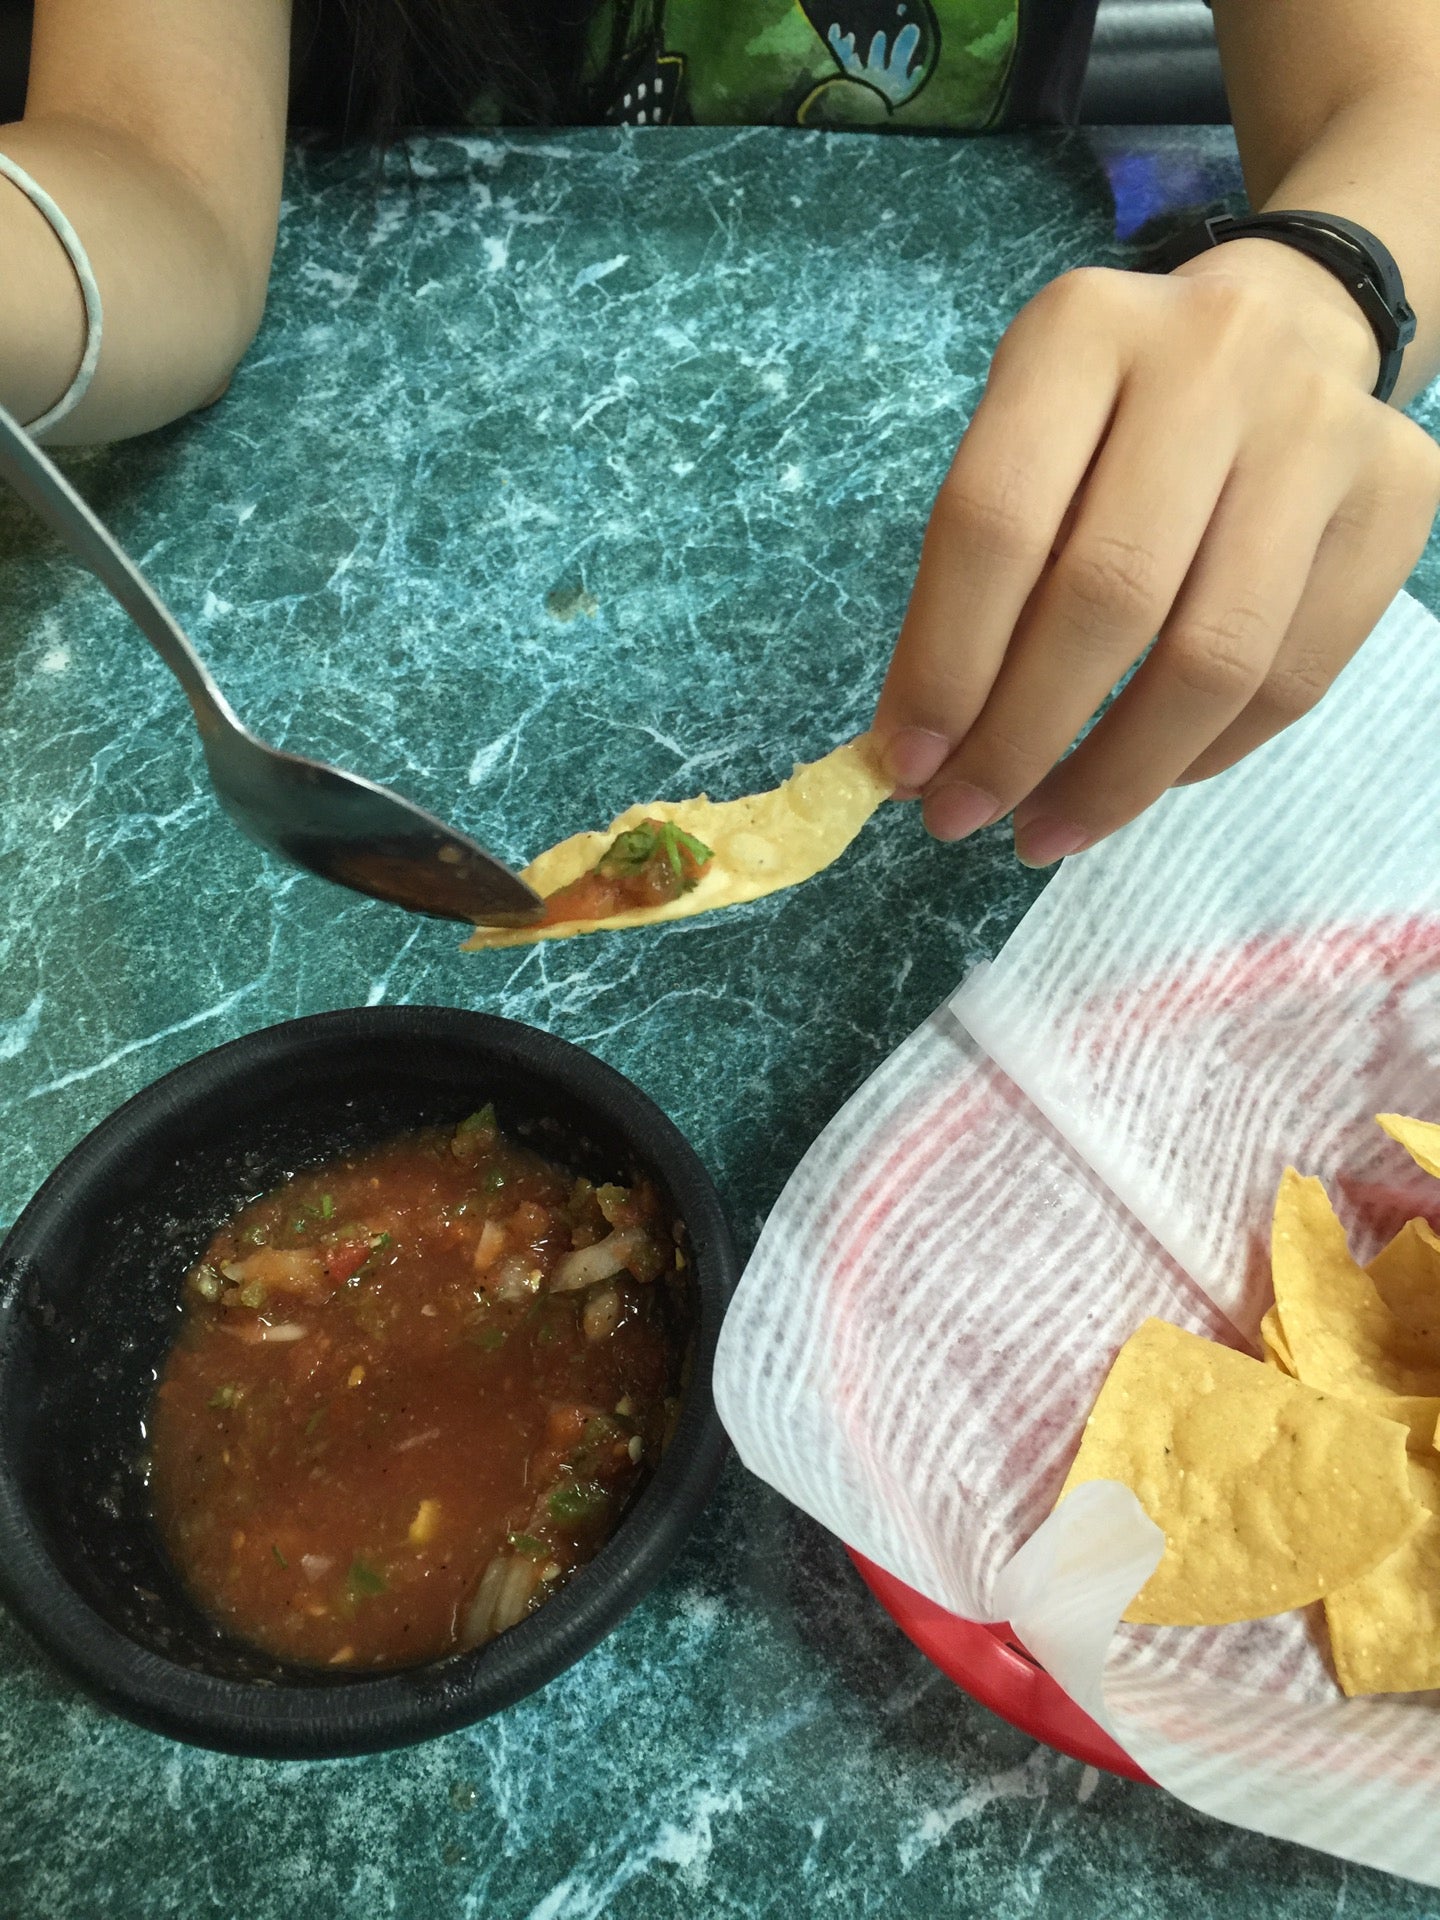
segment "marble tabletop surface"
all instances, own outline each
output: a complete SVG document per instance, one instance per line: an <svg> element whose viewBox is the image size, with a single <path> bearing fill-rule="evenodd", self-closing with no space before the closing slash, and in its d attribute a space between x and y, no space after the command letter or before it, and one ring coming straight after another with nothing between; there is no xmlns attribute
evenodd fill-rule
<svg viewBox="0 0 1440 1920"><path fill-rule="evenodd" d="M643 796L750 791L865 724L903 604L926 509L1009 313L1064 265L1120 259L1154 215L1237 189L1228 132L949 141L758 132L603 133L421 142L405 157L296 155L288 179L272 301L262 334L220 406L148 441L66 461L193 631L239 711L266 736L392 782L516 859ZM669 1916L1092 1916L1113 1920L1241 1914L1276 1920L1440 1913L1434 1894L1234 1830L1038 1747L951 1688L871 1603L835 1541L731 1463L718 1498L660 1588L577 1669L501 1717L412 1751L321 1765L255 1763L183 1748L102 1714L0 1615L0 1916L5 1920L349 1920L669 1920ZM276 1019L352 1003L443 1001L523 1018L592 1049L642 1084L684 1127L716 1175L745 1244L822 1122L979 957L994 952L1038 889L997 830L951 851L927 843L914 809L888 808L844 863L805 888L711 920L531 952L461 955L456 930L362 901L266 860L217 814L178 689L103 597L11 504L0 502L0 1218L4 1223L80 1134L143 1084L199 1051ZM1414 586L1440 609L1440 552L1433 541Z"/></svg>

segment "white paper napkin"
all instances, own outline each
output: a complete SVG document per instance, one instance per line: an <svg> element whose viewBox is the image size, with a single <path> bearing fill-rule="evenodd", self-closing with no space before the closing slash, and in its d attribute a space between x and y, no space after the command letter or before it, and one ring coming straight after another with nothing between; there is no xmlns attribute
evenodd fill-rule
<svg viewBox="0 0 1440 1920"><path fill-rule="evenodd" d="M1153 1777L1199 1809L1440 1886L1440 1695L1346 1702L1328 1677L1318 1624L1299 1614L1220 1630L1116 1628L1159 1553L1158 1535L1127 1490L1102 1484L1047 1518L1095 1393L1120 1343L1149 1314L1242 1345L1268 1299L1268 1213L1285 1163L1325 1178L1363 1256L1440 1195L1371 1121L1383 1109L1440 1114L1440 626L1403 595L1315 713L1218 781L1172 793L1129 829L1063 868L993 965L978 972L887 1061L817 1140L768 1221L723 1330L715 1380L719 1409L747 1465L873 1560L962 1616L1010 1620L1037 1656Z"/></svg>

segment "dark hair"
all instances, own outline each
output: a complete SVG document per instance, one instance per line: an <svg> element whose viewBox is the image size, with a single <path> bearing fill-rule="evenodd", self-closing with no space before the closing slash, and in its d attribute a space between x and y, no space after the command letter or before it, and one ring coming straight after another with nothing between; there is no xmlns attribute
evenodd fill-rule
<svg viewBox="0 0 1440 1920"><path fill-rule="evenodd" d="M386 139L415 126L462 125L482 101L492 116L507 124L552 125L581 124L601 117L630 35L637 0L613 0L596 47L596 22L606 0L303 0L296 8L291 119L347 138Z"/></svg>

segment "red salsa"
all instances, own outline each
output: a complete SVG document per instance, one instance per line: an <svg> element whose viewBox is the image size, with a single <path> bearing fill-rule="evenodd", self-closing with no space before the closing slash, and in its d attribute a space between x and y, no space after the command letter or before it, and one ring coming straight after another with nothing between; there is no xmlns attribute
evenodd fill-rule
<svg viewBox="0 0 1440 1920"><path fill-rule="evenodd" d="M293 1177L224 1224L186 1280L182 1329L157 1383L150 1422L152 1507L168 1552L198 1602L220 1625L278 1657L310 1664L379 1668L423 1662L486 1641L535 1609L598 1550L664 1446L676 1406L678 1233L649 1183L593 1186L501 1132L489 1107L455 1127L416 1133Z"/></svg>
<svg viewBox="0 0 1440 1920"><path fill-rule="evenodd" d="M714 854L700 841L669 822L647 819L638 826L618 834L592 870L545 898L543 915L535 924L544 926L572 920L599 921L633 909L668 904L696 886Z"/></svg>

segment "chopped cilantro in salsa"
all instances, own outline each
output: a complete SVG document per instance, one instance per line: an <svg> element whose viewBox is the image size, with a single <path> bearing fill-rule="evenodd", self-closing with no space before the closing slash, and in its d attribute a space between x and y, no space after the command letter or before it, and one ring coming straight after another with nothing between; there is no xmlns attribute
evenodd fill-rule
<svg viewBox="0 0 1440 1920"><path fill-rule="evenodd" d="M710 849L669 822L645 821L642 825L619 834L597 863L595 871L607 877L630 877L640 874L653 862L662 861L682 883L681 892L694 885L704 864L713 856Z"/></svg>
<svg viewBox="0 0 1440 1920"><path fill-rule="evenodd" d="M363 1559L357 1558L351 1564L348 1576L348 1584L354 1596L383 1594L388 1584L384 1575L370 1566Z"/></svg>

